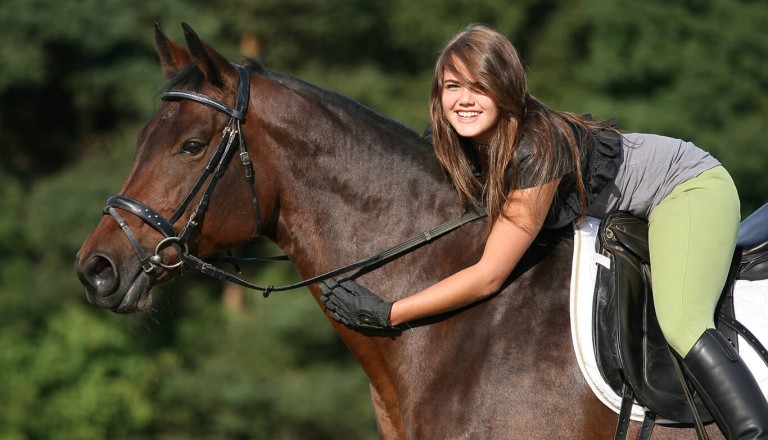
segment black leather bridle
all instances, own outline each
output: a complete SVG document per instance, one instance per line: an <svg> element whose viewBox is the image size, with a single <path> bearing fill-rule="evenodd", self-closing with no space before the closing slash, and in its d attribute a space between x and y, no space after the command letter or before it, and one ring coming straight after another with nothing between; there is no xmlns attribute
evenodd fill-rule
<svg viewBox="0 0 768 440"><path fill-rule="evenodd" d="M234 109L203 94L186 90L166 90L160 95L163 101L189 100L205 105L230 117L215 151L200 177L168 220L141 201L122 195L116 195L109 198L103 212L112 216L117 222L136 251L142 268L148 276L153 277L161 270L172 270L190 267L215 278L233 282L242 286L264 292L265 298L270 292L290 290L305 286L358 269L371 266L400 255L472 221L487 216L484 210L472 211L403 242L380 253L348 265L303 281L283 286L260 286L244 280L190 254L188 243L191 236L199 227L209 207L210 199L219 180L227 168L238 146L246 180L257 220L258 230L262 230L263 222L254 186L254 173L243 136L242 127L248 108L250 85L249 71L245 68L235 64L240 80L237 93L236 105ZM154 255L148 255L118 210L126 211L138 217L165 237L155 246ZM202 195L185 226L178 234L172 225L180 218L203 187L208 182ZM179 255L179 261L171 265L163 262L162 251L171 247L175 247Z"/></svg>
<svg viewBox="0 0 768 440"><path fill-rule="evenodd" d="M166 90L161 95L161 99L165 101L191 100L203 104L229 116L230 120L224 129L218 145L200 177L172 215L167 219L142 202L123 195L116 195L109 198L103 213L113 216L137 252L143 270L150 275L155 274L160 268L170 270L177 269L185 263L183 256L188 255L188 242L191 236L199 227L208 209L211 197L221 177L226 170L238 146L248 188L250 189L252 201L260 229L262 221L258 202L253 185L253 169L242 133L242 126L248 106L250 85L248 70L241 66L235 65L240 78L235 109L202 94L186 90ZM117 209L127 211L135 215L166 237L156 246L154 255L148 256ZM180 218L203 187L208 182L201 197L182 231L178 235L172 225ZM182 257L179 262L169 265L163 262L161 251L171 246L176 247Z"/></svg>

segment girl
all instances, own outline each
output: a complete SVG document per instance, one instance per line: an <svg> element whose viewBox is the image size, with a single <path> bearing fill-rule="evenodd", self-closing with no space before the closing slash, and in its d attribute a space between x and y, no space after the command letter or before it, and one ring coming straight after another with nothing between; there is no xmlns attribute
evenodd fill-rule
<svg viewBox="0 0 768 440"><path fill-rule="evenodd" d="M586 215L601 218L611 211L624 210L648 221L654 297L658 321L671 348L681 358L684 369L727 439L768 439L768 405L752 375L730 343L714 327L714 310L726 278L739 227L739 198L731 178L717 160L691 143L656 135L619 133L609 124L550 109L527 92L525 74L520 58L508 39L490 28L474 25L450 39L438 59L431 91L430 108L434 148L465 206L485 206L489 215L489 231L481 259L475 264L418 293L390 304L353 281L321 285L324 302L335 319L352 327L385 328L466 306L497 292L542 228L561 227Z"/></svg>

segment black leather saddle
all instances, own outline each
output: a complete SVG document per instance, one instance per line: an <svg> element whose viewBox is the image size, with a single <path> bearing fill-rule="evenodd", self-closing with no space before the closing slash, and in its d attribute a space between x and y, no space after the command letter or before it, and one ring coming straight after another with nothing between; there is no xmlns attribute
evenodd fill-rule
<svg viewBox="0 0 768 440"><path fill-rule="evenodd" d="M651 417L651 426L656 416L670 422L694 424L694 415L688 402L683 385L677 373L673 357L662 334L656 318L650 281L650 261L648 247L648 227L646 222L627 213L618 212L608 215L599 227L598 251L611 260L610 268L602 267L598 268L594 307L594 342L598 367L606 381L618 395L625 397L625 404L633 399L650 410L646 415ZM755 280L768 279L768 203L742 222L730 273L716 312L718 327L736 346L737 332L750 342L768 365L768 354L756 338L735 319L733 313L733 284L736 279ZM699 414L705 423L713 419L699 399L694 396Z"/></svg>

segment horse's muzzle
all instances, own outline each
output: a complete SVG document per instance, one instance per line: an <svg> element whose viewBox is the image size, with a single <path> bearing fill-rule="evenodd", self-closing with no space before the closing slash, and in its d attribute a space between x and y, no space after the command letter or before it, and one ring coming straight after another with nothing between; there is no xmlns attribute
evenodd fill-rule
<svg viewBox="0 0 768 440"><path fill-rule="evenodd" d="M86 289L86 297L90 303L101 308L108 309L118 313L131 313L146 310L151 304L151 298L149 293L153 278L140 269L133 271L133 276L121 277L119 269L109 257L103 254L95 253L85 258L84 261L78 260L75 269L78 277Z"/></svg>

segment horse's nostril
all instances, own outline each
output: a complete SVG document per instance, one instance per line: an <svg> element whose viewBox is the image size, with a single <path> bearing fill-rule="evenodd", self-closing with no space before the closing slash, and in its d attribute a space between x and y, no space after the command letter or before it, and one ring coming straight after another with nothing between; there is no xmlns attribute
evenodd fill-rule
<svg viewBox="0 0 768 440"><path fill-rule="evenodd" d="M115 291L118 286L118 279L117 272L113 263L106 257L102 255L93 255L86 263L81 274L81 280L88 284L97 293L101 295L107 295Z"/></svg>
<svg viewBox="0 0 768 440"><path fill-rule="evenodd" d="M99 275L103 273L104 269L109 267L109 263L105 258L101 257L95 257L91 268L93 273L98 276Z"/></svg>

